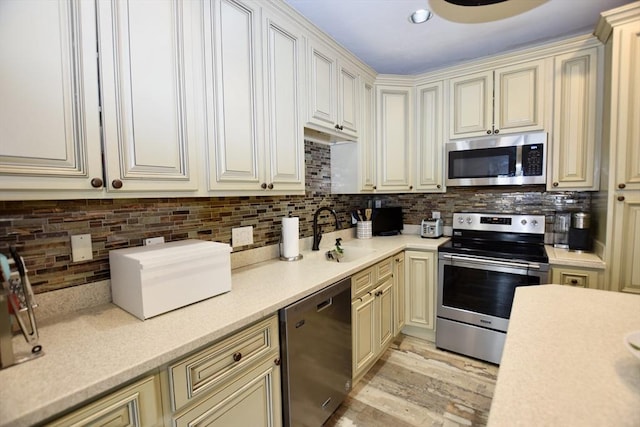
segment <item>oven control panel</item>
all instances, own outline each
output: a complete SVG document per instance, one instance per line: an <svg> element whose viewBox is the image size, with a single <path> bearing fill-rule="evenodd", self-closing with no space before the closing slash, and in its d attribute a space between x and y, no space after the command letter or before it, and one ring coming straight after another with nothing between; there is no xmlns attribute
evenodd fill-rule
<svg viewBox="0 0 640 427"><path fill-rule="evenodd" d="M540 234L544 234L545 230L545 215L539 215L500 214L486 213L454 213L453 218L453 229L471 230L478 231L487 231L521 233Z"/></svg>

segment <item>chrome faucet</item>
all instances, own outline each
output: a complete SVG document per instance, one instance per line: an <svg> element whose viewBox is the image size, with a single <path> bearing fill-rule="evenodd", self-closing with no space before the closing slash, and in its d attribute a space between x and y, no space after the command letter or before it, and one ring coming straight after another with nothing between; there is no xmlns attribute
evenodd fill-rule
<svg viewBox="0 0 640 427"><path fill-rule="evenodd" d="M321 229L318 225L318 217L321 212L325 210L333 214L335 221L335 227L337 231L341 228L340 223L336 211L328 207L322 207L317 209L314 215L313 224L313 238L312 251L318 251L320 242L322 237L322 233Z"/></svg>

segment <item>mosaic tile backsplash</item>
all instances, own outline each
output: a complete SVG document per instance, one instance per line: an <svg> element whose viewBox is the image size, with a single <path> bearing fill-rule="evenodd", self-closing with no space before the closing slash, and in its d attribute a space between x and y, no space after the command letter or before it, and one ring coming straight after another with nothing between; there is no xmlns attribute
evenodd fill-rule
<svg viewBox="0 0 640 427"><path fill-rule="evenodd" d="M0 201L0 252L8 254L9 245L16 246L24 258L34 290L38 293L109 279L108 250L141 245L144 238L162 236L168 241L180 240L190 238L231 243L231 228L241 226L254 226L254 244L234 249L245 250L277 243L280 235L280 219L290 213L300 217L300 237L311 237L313 216L316 209L322 206L331 206L338 212L343 227L350 227L349 212L366 206L375 199L381 200L383 206L403 206L405 224L418 224L433 211L440 211L446 225L451 225L453 212L466 211L545 214L549 225L556 211L590 211L591 195L586 192L546 192L543 186L448 189L446 194L350 195L334 195L330 193L331 184L330 151L328 146L305 141L306 191L304 196L229 197L36 201ZM75 263L71 261L70 235L92 234L93 260ZM323 231L333 231L333 222L327 217L320 217L321 223L332 224L323 226Z"/></svg>

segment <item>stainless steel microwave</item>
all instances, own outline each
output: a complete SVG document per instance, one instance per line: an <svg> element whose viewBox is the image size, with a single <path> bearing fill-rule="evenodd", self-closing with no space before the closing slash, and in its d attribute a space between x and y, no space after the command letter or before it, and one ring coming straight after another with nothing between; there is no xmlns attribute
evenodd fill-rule
<svg viewBox="0 0 640 427"><path fill-rule="evenodd" d="M532 133L467 140L453 141L446 143L446 186L516 185L531 184L546 184L547 138L547 132Z"/></svg>

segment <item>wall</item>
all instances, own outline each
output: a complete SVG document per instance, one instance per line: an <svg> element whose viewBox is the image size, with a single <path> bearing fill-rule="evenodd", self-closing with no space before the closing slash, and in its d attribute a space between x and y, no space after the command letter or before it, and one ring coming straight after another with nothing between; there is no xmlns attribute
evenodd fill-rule
<svg viewBox="0 0 640 427"><path fill-rule="evenodd" d="M375 198L380 199L384 206L403 206L405 224L418 224L434 210L441 211L446 225L450 225L453 211L511 212L545 214L549 222L556 210L590 211L591 193L546 192L543 186L448 189L447 194L351 195L330 195L330 151L328 146L306 141L305 145L306 167L306 192L305 196L256 197L173 198L42 201L0 201L0 252L7 254L9 245L16 246L25 259L31 283L37 293L104 280L109 277L108 250L140 245L146 237L163 236L168 241L192 238L230 243L232 227L250 225L254 227L254 244L233 250L244 250L278 243L281 218L289 213L300 217L300 237L311 237L313 214L319 206L333 206L339 214L343 228L350 225L348 212L364 206ZM71 262L70 235L91 233L94 260L77 263ZM321 223L333 224L326 216L322 216ZM332 226L322 226L325 231L333 231Z"/></svg>

